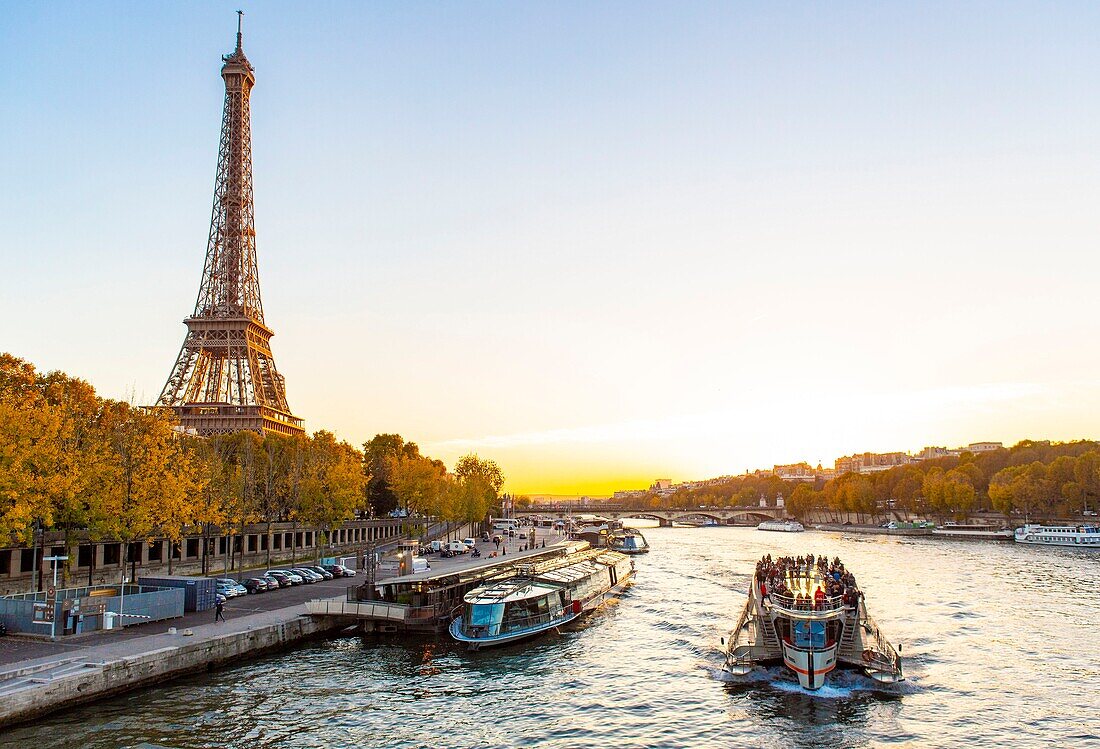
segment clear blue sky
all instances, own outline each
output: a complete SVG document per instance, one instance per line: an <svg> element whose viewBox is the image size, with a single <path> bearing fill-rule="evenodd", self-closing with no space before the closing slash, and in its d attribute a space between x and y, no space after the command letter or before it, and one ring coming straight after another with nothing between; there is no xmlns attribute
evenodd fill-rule
<svg viewBox="0 0 1100 749"><path fill-rule="evenodd" d="M105 395L153 400L174 361L197 290L207 234L222 101L219 56L232 48L237 6L245 10L245 48L258 76L252 99L257 234L265 310L291 405L312 429L329 428L354 442L395 430L448 460L470 449L499 460L519 491L596 491L661 477L698 478L779 462L983 439L1094 437L1100 414L1097 292L1100 188L1100 5L1089 3L348 3L25 3L6 4L0 18L0 248L5 276L0 297L0 349L87 378Z"/></svg>

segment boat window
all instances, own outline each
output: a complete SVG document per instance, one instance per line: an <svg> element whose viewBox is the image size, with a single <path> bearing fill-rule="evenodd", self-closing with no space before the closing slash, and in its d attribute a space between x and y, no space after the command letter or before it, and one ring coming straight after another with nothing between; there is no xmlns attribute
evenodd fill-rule
<svg viewBox="0 0 1100 749"><path fill-rule="evenodd" d="M508 631L524 629L536 623L538 614L537 602L531 598L518 601L510 602L505 605L502 627L502 631Z"/></svg>
<svg viewBox="0 0 1100 749"><path fill-rule="evenodd" d="M794 646L802 648L825 648L825 622L815 621L810 622L804 621L795 621L793 626L794 642Z"/></svg>
<svg viewBox="0 0 1100 749"><path fill-rule="evenodd" d="M503 604L467 604L467 619L469 626L479 626L490 627L494 625L499 625L504 608Z"/></svg>

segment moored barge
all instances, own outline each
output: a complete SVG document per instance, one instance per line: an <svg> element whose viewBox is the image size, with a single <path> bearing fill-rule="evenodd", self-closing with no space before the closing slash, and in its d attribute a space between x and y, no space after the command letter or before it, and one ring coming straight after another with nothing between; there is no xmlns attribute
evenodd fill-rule
<svg viewBox="0 0 1100 749"><path fill-rule="evenodd" d="M635 575L634 562L624 554L603 549L589 549L558 560L518 567L514 577L477 588L465 595L462 614L451 622L449 632L453 638L468 645L471 650L506 644L529 638L568 623L594 609L630 584Z"/></svg>

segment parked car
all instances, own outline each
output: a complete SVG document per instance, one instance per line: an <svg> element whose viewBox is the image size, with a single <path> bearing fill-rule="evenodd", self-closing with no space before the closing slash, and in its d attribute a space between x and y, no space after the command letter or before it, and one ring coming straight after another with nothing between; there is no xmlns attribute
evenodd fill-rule
<svg viewBox="0 0 1100 749"><path fill-rule="evenodd" d="M265 575L269 578L275 580L278 587L283 588L290 587L294 584L291 580L289 572L278 570L280 571L268 571Z"/></svg>
<svg viewBox="0 0 1100 749"><path fill-rule="evenodd" d="M402 509L398 508L389 513L390 518L404 518L408 517L408 512Z"/></svg>
<svg viewBox="0 0 1100 749"><path fill-rule="evenodd" d="M469 537L462 540L462 543L466 545L468 548L472 549L476 545L475 538Z"/></svg>
<svg viewBox="0 0 1100 749"><path fill-rule="evenodd" d="M354 571L340 564L332 564L330 565L322 565L322 568L331 573L335 577L350 577L355 575Z"/></svg>
<svg viewBox="0 0 1100 749"><path fill-rule="evenodd" d="M335 575L331 571L327 570L322 566L318 565L312 565L307 568L319 574L326 580L330 580L334 579Z"/></svg>
<svg viewBox="0 0 1100 749"><path fill-rule="evenodd" d="M246 579L243 584L244 587L249 594L253 594L265 592L270 589L268 581L263 578L254 577ZM275 587L278 588L278 583L275 581Z"/></svg>
<svg viewBox="0 0 1100 749"><path fill-rule="evenodd" d="M215 586L217 592L222 593L228 598L232 598L245 595L248 593L247 589L236 580L226 578L216 579Z"/></svg>
<svg viewBox="0 0 1100 749"><path fill-rule="evenodd" d="M267 574L276 578L279 582L281 587L288 587L283 585L284 579L291 585L300 585L305 583L305 581L302 577L290 570L270 570Z"/></svg>
<svg viewBox="0 0 1100 749"><path fill-rule="evenodd" d="M221 593L216 593L215 600L216 604L225 604L227 600L227 597Z"/></svg>
<svg viewBox="0 0 1100 749"><path fill-rule="evenodd" d="M290 584L288 580L285 586L276 578L267 573L260 576L260 579L267 583L267 590L270 591L277 590L282 587L289 587Z"/></svg>
<svg viewBox="0 0 1100 749"><path fill-rule="evenodd" d="M307 568L292 568L289 572L299 575L305 582L310 584L323 581L324 579L321 575Z"/></svg>

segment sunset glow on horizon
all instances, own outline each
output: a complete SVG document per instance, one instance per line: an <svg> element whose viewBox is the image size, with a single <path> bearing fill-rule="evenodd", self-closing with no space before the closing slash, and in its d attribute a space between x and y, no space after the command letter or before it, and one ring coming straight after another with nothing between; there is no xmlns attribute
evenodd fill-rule
<svg viewBox="0 0 1100 749"><path fill-rule="evenodd" d="M326 429L356 444L394 431L449 464L471 452L500 463L510 493L594 495L647 487L655 478L702 479L803 460L828 467L843 454L1026 439L1068 440L1100 437L1100 353L1095 345L1100 193L1098 5L747 7L732 4L338 5L339 13L288 3L245 3L244 44L257 79L251 102L257 245L265 315L291 407L310 431ZM0 139L9 145L0 209L8 282L0 299L0 350L88 380L104 396L153 403L179 350L202 270L222 104L221 56L233 48L237 8L211 2L171 6L12 5L0 34L0 95L26 117L0 119Z"/></svg>

